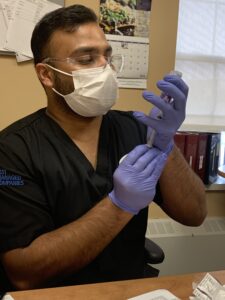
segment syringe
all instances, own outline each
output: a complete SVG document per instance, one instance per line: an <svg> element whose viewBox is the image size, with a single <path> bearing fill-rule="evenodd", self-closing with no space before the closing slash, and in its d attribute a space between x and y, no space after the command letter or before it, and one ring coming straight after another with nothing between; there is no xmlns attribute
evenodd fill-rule
<svg viewBox="0 0 225 300"><path fill-rule="evenodd" d="M147 141L147 145L150 147L154 146L153 145L153 144L155 137L156 133L155 129L152 129L152 133L151 131L150 137L148 137ZM161 97L167 102L172 104L173 103L173 99L172 97L168 95L162 94L162 96ZM168 74L172 75L176 75L180 77L181 79L182 75L182 72L175 70L173 70ZM161 119L163 115L161 111L160 111L157 117L159 119Z"/></svg>

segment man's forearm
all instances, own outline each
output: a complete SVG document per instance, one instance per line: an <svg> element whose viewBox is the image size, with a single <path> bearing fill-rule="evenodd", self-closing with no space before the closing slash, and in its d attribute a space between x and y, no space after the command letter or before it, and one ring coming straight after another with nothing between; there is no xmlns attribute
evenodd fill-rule
<svg viewBox="0 0 225 300"><path fill-rule="evenodd" d="M170 155L166 166L162 175L160 179L160 187L164 201L162 207L165 212L171 217L176 220L184 224L193 226L201 224L205 217L207 212L206 206L205 191L204 185L201 180L193 171L188 164L179 150L175 145L174 148Z"/></svg>
<svg viewBox="0 0 225 300"><path fill-rule="evenodd" d="M8 276L17 289L27 289L36 288L52 282L62 277L76 272L88 264L104 249L129 221L132 217L132 215L115 206L108 198L105 198L86 214L79 219L54 231L44 234L36 239L27 247L23 249L16 249L5 253L2 257L2 261L6 268Z"/></svg>

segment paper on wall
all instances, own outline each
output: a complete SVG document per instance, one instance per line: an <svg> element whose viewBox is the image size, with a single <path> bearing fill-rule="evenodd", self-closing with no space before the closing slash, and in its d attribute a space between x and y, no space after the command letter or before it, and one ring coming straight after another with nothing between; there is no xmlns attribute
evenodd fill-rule
<svg viewBox="0 0 225 300"><path fill-rule="evenodd" d="M4 50L4 45L6 37L7 29L7 25L4 13L4 2L2 1L0 1L0 26L1 30L0 41L0 51L4 51L5 49Z"/></svg>
<svg viewBox="0 0 225 300"><path fill-rule="evenodd" d="M47 13L61 7L61 6L46 0L17 0L14 5L13 8L12 16L9 21L7 33L5 43L3 47L9 50L14 51L19 53L19 55L23 55L32 58L32 52L30 46L30 41L32 34L34 28L37 22Z"/></svg>

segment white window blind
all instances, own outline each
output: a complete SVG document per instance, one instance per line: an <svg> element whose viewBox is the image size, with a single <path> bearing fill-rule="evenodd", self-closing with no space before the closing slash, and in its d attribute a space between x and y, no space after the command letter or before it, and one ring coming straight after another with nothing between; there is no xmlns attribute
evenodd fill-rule
<svg viewBox="0 0 225 300"><path fill-rule="evenodd" d="M218 131L225 130L225 0L180 0L178 26L176 58L176 69L182 71L184 80L186 81L190 88L187 106L187 117L185 123L194 125L194 129L200 130L202 126L206 126L207 130L213 129Z"/></svg>

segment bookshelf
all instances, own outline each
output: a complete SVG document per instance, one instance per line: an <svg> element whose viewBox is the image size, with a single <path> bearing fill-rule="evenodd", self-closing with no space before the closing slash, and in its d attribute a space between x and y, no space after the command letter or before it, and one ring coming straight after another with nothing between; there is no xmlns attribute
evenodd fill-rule
<svg viewBox="0 0 225 300"><path fill-rule="evenodd" d="M205 185L205 190L208 191L225 191L225 178L218 175L216 181L208 185Z"/></svg>

